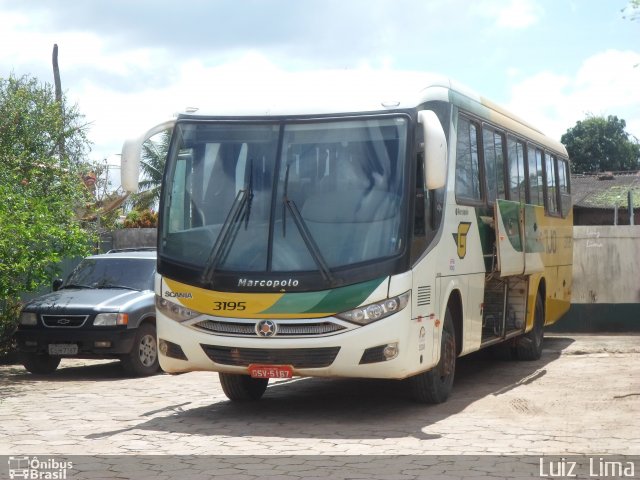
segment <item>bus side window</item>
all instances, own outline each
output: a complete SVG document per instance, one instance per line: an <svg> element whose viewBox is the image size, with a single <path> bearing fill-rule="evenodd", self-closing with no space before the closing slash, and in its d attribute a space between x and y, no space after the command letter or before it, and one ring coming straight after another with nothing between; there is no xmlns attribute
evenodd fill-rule
<svg viewBox="0 0 640 480"><path fill-rule="evenodd" d="M505 199L504 150L504 135L486 127L483 127L484 160L486 169L487 189L487 194L489 203L493 203L496 199Z"/></svg>
<svg viewBox="0 0 640 480"><path fill-rule="evenodd" d="M566 217L571 207L571 198L569 180L570 178L568 161L564 159L558 159L558 176L559 180L558 185L560 196L560 206L563 217Z"/></svg>
<svg viewBox="0 0 640 480"><path fill-rule="evenodd" d="M455 185L456 198L462 203L467 202L476 203L482 200L482 194L480 185L479 158L478 143L479 145L479 130L476 124L463 116L459 116L458 123L456 157L456 187Z"/></svg>
<svg viewBox="0 0 640 480"><path fill-rule="evenodd" d="M558 207L556 183L556 170L555 157L547 153L545 155L545 181L546 185L545 192L546 204L548 213L554 215L558 214Z"/></svg>
<svg viewBox="0 0 640 480"><path fill-rule="evenodd" d="M425 236L427 220L426 218L428 209L427 206L427 193L424 188L423 158L424 154L420 152L417 157L416 185L415 196L414 234L417 236Z"/></svg>
<svg viewBox="0 0 640 480"><path fill-rule="evenodd" d="M419 153L417 157L415 199L413 240L411 250L411 260L412 264L420 257L428 245L434 237L442 216L442 207L444 199L444 188L436 190L424 190L423 153Z"/></svg>
<svg viewBox="0 0 640 480"><path fill-rule="evenodd" d="M191 227L191 206L189 203L188 198L184 193L184 185L186 184L191 161L191 150L182 150L178 158L173 167L171 189L171 195L168 197L170 201L168 208L169 212L168 215L169 221L167 231L169 233L177 232Z"/></svg>
<svg viewBox="0 0 640 480"><path fill-rule="evenodd" d="M542 161L543 155L542 151L529 144L528 149L528 176L530 196L530 204L544 206L544 201L543 172Z"/></svg>
<svg viewBox="0 0 640 480"><path fill-rule="evenodd" d="M439 224L439 217L438 212L441 213L442 205L439 205L436 209L436 204L443 201L443 189L433 190L424 190L423 153L419 153L418 156L416 180L416 212L415 231L424 234L436 229Z"/></svg>
<svg viewBox="0 0 640 480"><path fill-rule="evenodd" d="M525 171L524 166L524 143L510 136L508 138L508 145L509 199L513 201L517 201L522 203L526 203Z"/></svg>

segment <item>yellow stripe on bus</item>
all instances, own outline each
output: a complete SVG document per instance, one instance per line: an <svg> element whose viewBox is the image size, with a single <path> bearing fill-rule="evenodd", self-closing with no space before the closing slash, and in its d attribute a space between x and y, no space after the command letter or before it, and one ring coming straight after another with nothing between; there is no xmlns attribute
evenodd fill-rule
<svg viewBox="0 0 640 480"><path fill-rule="evenodd" d="M285 294L281 293L248 293L220 292L208 290L193 286L183 284L163 277L163 297L179 301L185 307L201 313L237 318L257 317L266 318L270 316L259 314L274 305Z"/></svg>

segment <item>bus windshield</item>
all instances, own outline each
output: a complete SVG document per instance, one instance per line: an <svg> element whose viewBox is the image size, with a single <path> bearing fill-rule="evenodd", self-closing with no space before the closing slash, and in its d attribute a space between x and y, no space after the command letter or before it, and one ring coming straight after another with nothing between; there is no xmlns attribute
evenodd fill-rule
<svg viewBox="0 0 640 480"><path fill-rule="evenodd" d="M406 178L407 118L402 115L375 118L271 123L181 121L177 123L172 150L169 156L164 190L160 255L173 262L189 266L190 271L199 271L204 283L209 282L216 272L277 273L317 271L329 279L333 270L398 255L406 242L402 216Z"/></svg>

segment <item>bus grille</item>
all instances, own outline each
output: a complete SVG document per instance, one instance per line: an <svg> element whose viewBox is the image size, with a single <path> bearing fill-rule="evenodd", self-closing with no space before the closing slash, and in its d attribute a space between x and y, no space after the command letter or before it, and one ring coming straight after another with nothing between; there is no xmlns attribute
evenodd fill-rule
<svg viewBox="0 0 640 480"><path fill-rule="evenodd" d="M341 347L315 348L281 349L263 349L241 348L207 345L200 344L204 351L211 360L220 364L236 366L248 366L252 364L283 365L290 365L296 368L317 368L326 367L332 364L338 353Z"/></svg>
<svg viewBox="0 0 640 480"><path fill-rule="evenodd" d="M335 333L346 329L346 327L332 322L325 321L323 322L301 323L290 323L278 322L277 333L277 337L290 336L321 336ZM214 333L224 335L249 336L257 336L255 323L212 320L205 320L192 325L195 327Z"/></svg>

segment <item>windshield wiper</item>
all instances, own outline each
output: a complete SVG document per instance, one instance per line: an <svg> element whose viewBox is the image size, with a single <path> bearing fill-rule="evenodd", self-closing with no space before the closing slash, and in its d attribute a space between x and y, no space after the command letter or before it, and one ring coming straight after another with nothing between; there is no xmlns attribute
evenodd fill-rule
<svg viewBox="0 0 640 480"><path fill-rule="evenodd" d="M245 230L247 229L250 215L252 202L254 196L253 189L253 159L249 159L249 168L250 170L248 183L243 190L239 190L223 224L222 228L210 253L204 268L201 278L201 282L206 284L210 283L218 265L228 252L228 248L237 234L240 225L243 219L245 223Z"/></svg>
<svg viewBox="0 0 640 480"><path fill-rule="evenodd" d="M95 288L102 289L112 288L117 289L125 289L129 290L140 291L139 289L133 287L117 284L107 283L103 283L105 284L100 284L95 287Z"/></svg>
<svg viewBox="0 0 640 480"><path fill-rule="evenodd" d="M78 284L72 284L63 285L60 289L72 288L91 289L95 289L96 287L88 285Z"/></svg>
<svg viewBox="0 0 640 480"><path fill-rule="evenodd" d="M253 159L250 159L250 169L248 185L248 196L246 200L247 202L247 206L246 213L244 217L245 227L245 231L248 227L248 224L251 213L252 200L254 196L253 189Z"/></svg>
<svg viewBox="0 0 640 480"><path fill-rule="evenodd" d="M216 268L225 254L231 239L234 238L240 224L240 220L245 207L248 203L248 199L250 195L248 189L239 190L236 196L214 245L206 262L201 279L201 283L210 283Z"/></svg>
<svg viewBox="0 0 640 480"><path fill-rule="evenodd" d="M322 254L297 206L293 200L288 198L288 185L290 164L286 166L283 196L283 236L286 236L286 209L289 210L294 220L294 222L308 250L319 269L322 276L327 283L331 286L335 286L335 280L327 263Z"/></svg>

